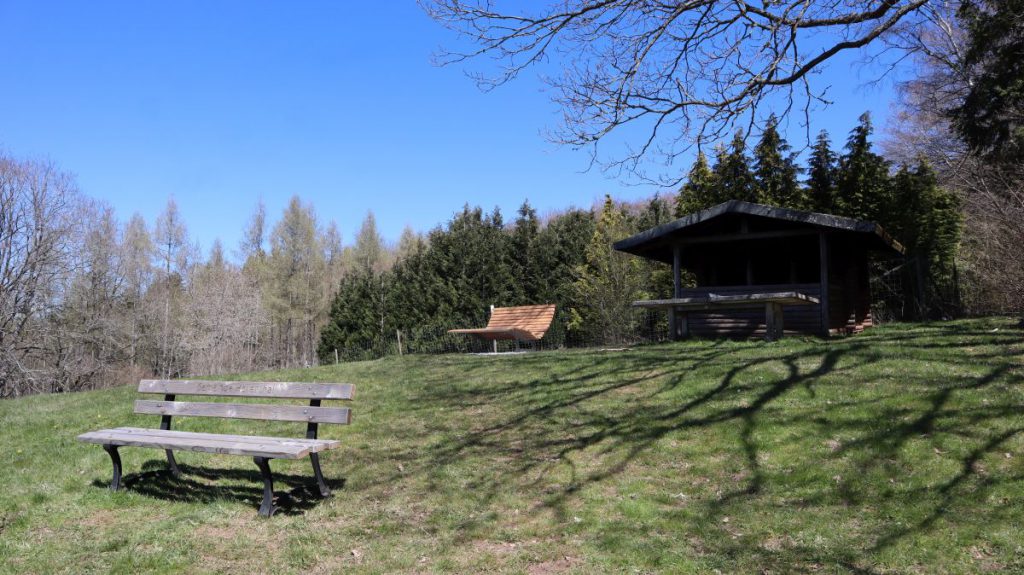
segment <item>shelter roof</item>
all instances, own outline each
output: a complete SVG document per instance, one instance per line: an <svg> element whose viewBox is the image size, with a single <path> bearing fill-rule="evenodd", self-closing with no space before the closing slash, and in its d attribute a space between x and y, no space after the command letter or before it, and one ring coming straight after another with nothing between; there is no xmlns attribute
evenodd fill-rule
<svg viewBox="0 0 1024 575"><path fill-rule="evenodd" d="M614 249L652 259L671 262L672 245L705 244L738 241L751 241L798 235L811 235L821 231L853 237L866 250L902 254L905 248L875 222L832 215L764 205L736 200L731 200L639 233L614 243Z"/></svg>

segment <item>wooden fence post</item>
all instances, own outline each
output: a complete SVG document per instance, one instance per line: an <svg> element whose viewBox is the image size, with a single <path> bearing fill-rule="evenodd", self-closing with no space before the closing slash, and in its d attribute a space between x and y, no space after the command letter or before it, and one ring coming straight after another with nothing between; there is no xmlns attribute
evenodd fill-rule
<svg viewBox="0 0 1024 575"><path fill-rule="evenodd" d="M401 330L396 330L397 341L398 353L400 357L403 355L402 346Z"/></svg>

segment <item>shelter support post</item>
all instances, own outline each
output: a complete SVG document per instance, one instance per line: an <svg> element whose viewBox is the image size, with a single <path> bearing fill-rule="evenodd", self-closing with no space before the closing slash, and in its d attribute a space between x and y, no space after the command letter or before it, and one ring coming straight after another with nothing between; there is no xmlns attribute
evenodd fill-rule
<svg viewBox="0 0 1024 575"><path fill-rule="evenodd" d="M822 335L827 337L830 332L829 284L829 249L828 236L823 232L819 232L820 287L820 292L819 296L821 316L821 327Z"/></svg>
<svg viewBox="0 0 1024 575"><path fill-rule="evenodd" d="M768 302L765 307L766 311L766 332L765 339L769 341L774 341L782 338L784 326L782 304L775 302Z"/></svg>
<svg viewBox="0 0 1024 575"><path fill-rule="evenodd" d="M680 328L680 319L684 326L687 324L686 312L679 312L674 308L668 308L668 314L669 328L671 340L677 340L687 335L688 330L686 327ZM673 282L673 298L677 298L681 297L682 290L681 277L681 246L675 245L673 248L673 262L672 266Z"/></svg>

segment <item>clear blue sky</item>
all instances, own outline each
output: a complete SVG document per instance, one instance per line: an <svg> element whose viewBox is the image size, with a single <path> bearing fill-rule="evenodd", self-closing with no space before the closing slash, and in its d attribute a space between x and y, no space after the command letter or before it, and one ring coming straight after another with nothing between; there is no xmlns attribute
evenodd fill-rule
<svg viewBox="0 0 1024 575"><path fill-rule="evenodd" d="M589 206L607 193L624 200L650 196L655 188L624 185L595 171L585 174L589 154L548 144L542 132L557 125L558 112L533 74L485 95L457 68L434 67L430 57L440 45L452 45L452 35L429 19L414 2L51 2L0 0L0 147L16 157L47 158L76 174L83 193L111 204L123 220L139 211L151 224L172 194L188 224L190 234L205 251L218 236L233 251L257 199L262 198L273 221L294 193L315 206L321 221L335 220L348 244L368 210L375 212L382 235L395 241L405 224L423 232L451 217L464 203L501 208L509 220L525 198L542 213L572 205ZM871 109L880 127L888 114L892 86L861 88L864 81L846 60L814 80L829 85L836 105L814 117L814 131L828 129L839 147L861 112ZM791 138L802 142L802 131L795 126ZM690 160L673 169L687 170Z"/></svg>

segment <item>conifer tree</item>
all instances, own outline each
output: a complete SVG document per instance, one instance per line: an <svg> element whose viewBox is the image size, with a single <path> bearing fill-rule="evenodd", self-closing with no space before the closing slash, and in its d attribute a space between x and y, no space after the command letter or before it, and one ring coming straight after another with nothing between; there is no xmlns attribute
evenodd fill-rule
<svg viewBox="0 0 1024 575"><path fill-rule="evenodd" d="M884 223L883 219L889 213L890 201L889 163L881 156L872 151L870 139L873 129L869 113L864 113L859 118L859 123L851 132L846 147L846 153L840 158L837 183L836 211L841 215Z"/></svg>
<svg viewBox="0 0 1024 575"><path fill-rule="evenodd" d="M940 187L935 173L926 162L921 162L912 169L903 165L893 178L893 210L886 229L904 245L907 255L913 262L913 267L908 267L904 279L905 288L909 288L906 297L917 317L924 317L932 311L930 302L940 302L945 299L942 294L952 289L954 260L960 236L961 218L957 198L953 193Z"/></svg>
<svg viewBox="0 0 1024 575"><path fill-rule="evenodd" d="M675 217L679 218L712 206L717 203L718 194L715 177L709 165L706 157L702 151L698 151L698 155L688 174L687 181L680 189L676 197L674 212Z"/></svg>
<svg viewBox="0 0 1024 575"><path fill-rule="evenodd" d="M800 170L795 161L795 154L790 152L791 147L777 130L778 120L773 114L769 119L758 143L754 150L754 174L757 188L757 198L760 203L796 209L805 209L806 203L803 192L798 183L798 174Z"/></svg>
<svg viewBox="0 0 1024 575"><path fill-rule="evenodd" d="M835 198L836 192L837 162L836 154L832 150L828 133L823 129L817 137L808 160L808 176L805 194L809 209L816 212L829 214L837 213Z"/></svg>
<svg viewBox="0 0 1024 575"><path fill-rule="evenodd" d="M528 201L524 201L517 213L517 217L511 232L510 245L510 263L512 270L512 277L516 279L513 299L515 303L522 304L540 303L537 299L542 272L539 268L536 255L537 241L540 225L535 211L530 205Z"/></svg>
<svg viewBox="0 0 1024 575"><path fill-rule="evenodd" d="M746 152L746 145L743 132L737 131L728 147L718 147L717 161L713 171L718 190L715 203L731 200L754 202L758 201L754 178L750 165L750 160Z"/></svg>

